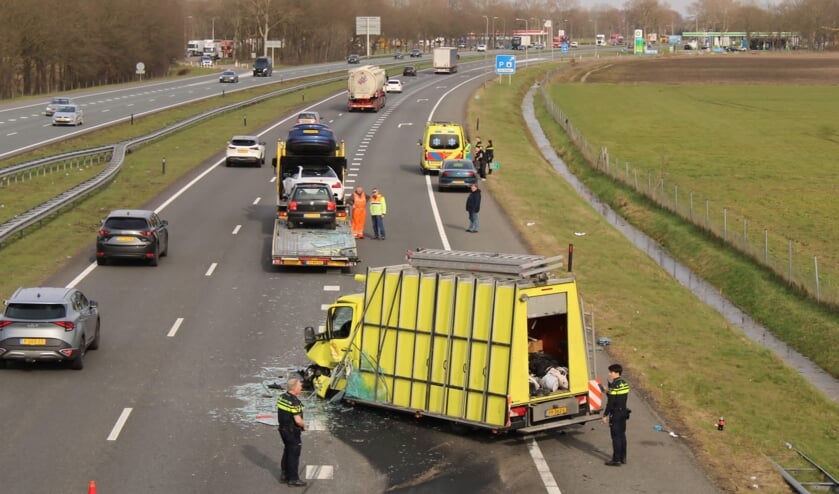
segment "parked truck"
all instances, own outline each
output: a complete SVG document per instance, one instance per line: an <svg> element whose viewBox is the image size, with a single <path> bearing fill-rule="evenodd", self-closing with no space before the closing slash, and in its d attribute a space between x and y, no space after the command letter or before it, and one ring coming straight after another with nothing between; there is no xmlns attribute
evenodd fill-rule
<svg viewBox="0 0 839 494"><path fill-rule="evenodd" d="M433 69L435 73L456 73L458 69L458 62L459 56L456 47L437 47L433 49L433 60L432 58Z"/></svg>
<svg viewBox="0 0 839 494"><path fill-rule="evenodd" d="M272 241L272 265L279 266L337 267L348 273L359 261L356 240L349 225L348 206L341 200L336 206L336 228L314 227L289 229L287 224L288 218L288 196L290 191L284 189L284 180L298 172L300 168L329 166L344 183L347 168L344 141L337 143L332 151L319 155L307 153L302 155L294 153L285 140L279 140L277 146L277 157L272 162L276 169L277 210Z"/></svg>
<svg viewBox="0 0 839 494"><path fill-rule="evenodd" d="M348 70L348 111L360 110L358 111L371 110L376 112L381 108L385 106L386 98L385 86L387 79L387 75L385 69L372 65L365 65Z"/></svg>
<svg viewBox="0 0 839 494"><path fill-rule="evenodd" d="M408 264L368 268L365 275L355 275L364 284L361 293L342 296L326 309L326 324L316 332L312 326L304 329L305 348L312 365L301 371L305 383L320 396L450 421L496 432L513 431L531 433L599 419L603 389L595 373L594 330L587 322L574 278L569 272L558 278L552 273L562 266L562 256L550 258L532 255L422 249L407 253ZM547 374L558 378L555 386L546 385Z"/></svg>

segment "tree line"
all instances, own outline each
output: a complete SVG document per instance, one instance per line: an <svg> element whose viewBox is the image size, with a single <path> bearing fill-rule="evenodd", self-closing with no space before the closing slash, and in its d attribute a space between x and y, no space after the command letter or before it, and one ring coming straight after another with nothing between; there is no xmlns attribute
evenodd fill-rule
<svg viewBox="0 0 839 494"><path fill-rule="evenodd" d="M601 5L590 8L582 8L576 0L4 0L0 26L0 98L11 98L137 80L137 62L145 64L145 78L163 76L184 60L187 39L233 39L236 60L248 60L253 55L271 54L278 64L303 64L340 60L352 52L364 53L366 37L356 35L356 16L380 17L381 33L370 37L374 46L405 50L419 46L419 41L441 37L448 40L505 39L515 30L542 28L548 19L555 35L562 29L568 39L593 38L596 32L630 34L635 29L664 34L677 34L686 31L795 31L801 34L803 47L810 49L833 49L839 30L839 3L835 0L785 0L763 9L750 0L696 0L684 15L659 0L627 0L620 9ZM283 48L265 49L267 40L282 40Z"/></svg>

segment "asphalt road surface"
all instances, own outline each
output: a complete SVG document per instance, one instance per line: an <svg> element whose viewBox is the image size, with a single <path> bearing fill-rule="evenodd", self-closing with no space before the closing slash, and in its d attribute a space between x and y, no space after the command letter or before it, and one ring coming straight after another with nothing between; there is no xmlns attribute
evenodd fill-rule
<svg viewBox="0 0 839 494"><path fill-rule="evenodd" d="M279 270L269 265L275 203L272 168L225 168L219 161L205 163L148 205L170 222L170 254L155 268L138 264L95 266L92 245L47 284L75 284L101 305L102 346L87 356L85 370L76 372L50 365L17 365L0 373L2 438L3 493L84 493L90 480L96 480L99 494L282 492L295 489L279 483L281 443L275 427L260 422L274 417L276 395L269 385L292 368L305 366L302 328L323 323L322 307L340 294L360 289L354 278L339 271ZM630 399L628 465L617 468L603 466L611 453L608 428L598 422L533 437L462 431L440 422L306 398L306 415L312 430L303 434L302 463L307 493L426 493L502 492L599 494L605 491L628 493L717 492L692 459L683 439L655 429L656 417L636 392ZM436 193L435 178L420 173L418 142L427 119L463 121L465 102L486 77L488 67L464 68L456 75L432 75L427 69L405 82L405 93L389 95L387 106L378 113L346 113L343 93L312 106L346 142L351 174L346 186L378 187L388 199L387 241L373 241L368 220L367 237L359 243L364 266L403 263L406 249L425 247L525 253L526 249L491 196L483 195L480 234L466 234L465 193ZM288 116L263 135L268 143L284 136L292 124ZM601 377L609 362L602 356L598 362ZM276 150L269 145L268 162Z"/></svg>

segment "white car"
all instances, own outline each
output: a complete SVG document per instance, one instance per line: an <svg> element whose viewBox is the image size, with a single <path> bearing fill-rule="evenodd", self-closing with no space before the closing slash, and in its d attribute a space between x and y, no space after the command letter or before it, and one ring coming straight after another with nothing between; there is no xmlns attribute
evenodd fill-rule
<svg viewBox="0 0 839 494"><path fill-rule="evenodd" d="M228 143L226 150L226 166L231 166L235 164L243 164L255 166L262 166L265 161L265 142L260 142L256 136L243 135L233 136Z"/></svg>
<svg viewBox="0 0 839 494"><path fill-rule="evenodd" d="M68 125L77 126L83 124L83 110L77 105L71 104L58 107L52 115L52 126L63 125Z"/></svg>
<svg viewBox="0 0 839 494"><path fill-rule="evenodd" d="M57 97L52 99L50 103L46 106L45 111L45 116L51 116L55 113L58 108L68 105L71 105L75 103L69 98L63 97Z"/></svg>
<svg viewBox="0 0 839 494"><path fill-rule="evenodd" d="M201 67L212 67L214 66L214 62L211 56L203 55L201 61Z"/></svg>
<svg viewBox="0 0 839 494"><path fill-rule="evenodd" d="M485 52L487 48L487 45L485 44L479 44L476 46L476 50L479 52Z"/></svg>
<svg viewBox="0 0 839 494"><path fill-rule="evenodd" d="M389 93L392 92L396 92L400 93L403 91L403 87L401 81L397 79L389 79L385 86L385 91Z"/></svg>
<svg viewBox="0 0 839 494"><path fill-rule="evenodd" d="M578 47L578 43L577 41L574 41L570 42L570 47L572 48L576 48Z"/></svg>
<svg viewBox="0 0 839 494"><path fill-rule="evenodd" d="M288 194L296 184L301 182L310 183L322 183L328 185L332 191L334 197L341 203L344 199L344 186L341 180L336 173L331 167L324 165L318 165L316 166L309 165L305 166L298 166L298 172L285 178L282 183L284 193Z"/></svg>

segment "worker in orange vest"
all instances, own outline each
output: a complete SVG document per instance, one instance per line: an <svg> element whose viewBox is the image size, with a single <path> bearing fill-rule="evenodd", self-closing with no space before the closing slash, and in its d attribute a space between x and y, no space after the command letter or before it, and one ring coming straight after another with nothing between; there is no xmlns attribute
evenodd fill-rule
<svg viewBox="0 0 839 494"><path fill-rule="evenodd" d="M364 191L362 186L358 186L351 195L348 201L351 208L351 226L353 235L358 239L364 238L363 230L366 218L366 208L370 198Z"/></svg>

